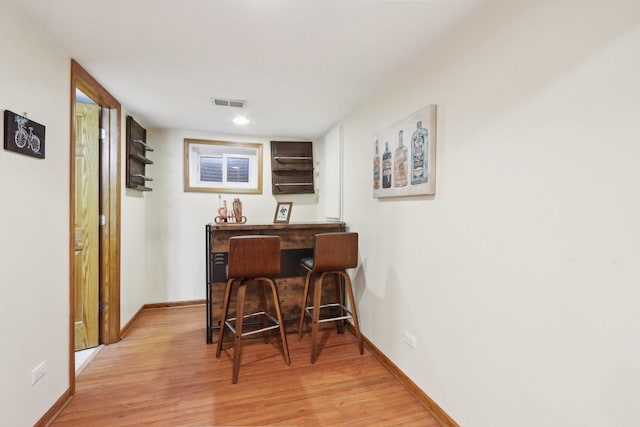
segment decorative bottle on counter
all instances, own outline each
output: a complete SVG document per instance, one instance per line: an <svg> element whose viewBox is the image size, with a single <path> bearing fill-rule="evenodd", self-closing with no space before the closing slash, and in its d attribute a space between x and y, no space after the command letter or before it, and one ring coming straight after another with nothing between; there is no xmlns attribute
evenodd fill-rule
<svg viewBox="0 0 640 427"><path fill-rule="evenodd" d="M235 223L236 222L241 222L242 220L242 203L239 198L234 198L234 200L232 206L234 218Z"/></svg>
<svg viewBox="0 0 640 427"><path fill-rule="evenodd" d="M428 181L428 163L429 137L428 130L422 127L422 121L417 121L417 128L412 135L411 144L411 183L412 185L424 183Z"/></svg>
<svg viewBox="0 0 640 427"><path fill-rule="evenodd" d="M391 188L392 166L392 161L391 159L392 155L390 151L388 146L388 142L385 142L385 150L382 157L382 165L383 169L382 186L384 188Z"/></svg>
<svg viewBox="0 0 640 427"><path fill-rule="evenodd" d="M218 194L219 200L219 206L217 210L218 215L215 219L216 224L217 223L224 222L228 222L228 213L226 200L222 200L221 196L219 195Z"/></svg>
<svg viewBox="0 0 640 427"><path fill-rule="evenodd" d="M373 163L373 189L380 189L380 182L381 168L379 152L378 139L375 142L375 153Z"/></svg>
<svg viewBox="0 0 640 427"><path fill-rule="evenodd" d="M399 187L406 186L407 183L408 150L403 144L403 132L401 129L399 132L399 143L398 147L395 151L394 164L394 186Z"/></svg>

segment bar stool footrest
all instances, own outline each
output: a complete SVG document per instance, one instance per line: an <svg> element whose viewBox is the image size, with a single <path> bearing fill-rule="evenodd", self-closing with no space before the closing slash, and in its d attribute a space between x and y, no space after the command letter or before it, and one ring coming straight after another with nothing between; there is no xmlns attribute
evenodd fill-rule
<svg viewBox="0 0 640 427"><path fill-rule="evenodd" d="M351 311L341 304L337 303L331 303L318 306L320 310L320 318L319 323L340 320L352 320L352 315ZM337 314L330 314L323 317L322 310L328 308L341 308L345 314L339 317ZM305 314L313 320L313 306L307 306L305 309Z"/></svg>
<svg viewBox="0 0 640 427"><path fill-rule="evenodd" d="M265 316L272 325L254 330L243 332L241 336L243 337L266 331L275 329L279 328L279 324L277 320L273 316L268 313L262 311L249 314L243 316L243 319L260 316ZM235 323L237 317L229 318L225 322L226 326L231 330L234 335L236 334ZM244 323L244 319L243 322L243 327L249 325L256 323Z"/></svg>

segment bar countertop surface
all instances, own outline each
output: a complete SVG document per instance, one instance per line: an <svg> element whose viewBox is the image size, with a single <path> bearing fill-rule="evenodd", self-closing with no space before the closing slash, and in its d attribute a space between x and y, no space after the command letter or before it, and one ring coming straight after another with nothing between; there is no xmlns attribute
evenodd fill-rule
<svg viewBox="0 0 640 427"><path fill-rule="evenodd" d="M345 223L341 221L308 221L304 222L278 223L256 222L258 223L210 223L211 229L228 231L235 230L241 231L252 230L264 230L293 229L320 228L332 228L338 226L344 226Z"/></svg>

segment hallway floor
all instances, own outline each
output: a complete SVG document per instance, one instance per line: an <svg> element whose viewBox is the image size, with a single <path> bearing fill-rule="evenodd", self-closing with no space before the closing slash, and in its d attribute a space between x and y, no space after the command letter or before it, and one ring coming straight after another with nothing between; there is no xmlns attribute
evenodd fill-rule
<svg viewBox="0 0 640 427"><path fill-rule="evenodd" d="M87 425L98 426L160 425L165 426L261 425L314 426L338 425L361 426L386 426L405 425L434 427L440 425L418 400L366 348L363 356L359 354L355 338L351 333L337 334L333 327L320 332L320 351L316 364L310 364L310 334L306 332L300 341L294 333L287 336L292 365L287 366L282 358L280 340L274 334L267 345L262 339L245 340L242 345L241 362L238 384L231 384L233 350L231 342L225 342L220 358L215 358L215 345L206 345L204 324L205 312L204 306L146 310L120 342L103 347L76 380L76 394L51 426Z"/></svg>

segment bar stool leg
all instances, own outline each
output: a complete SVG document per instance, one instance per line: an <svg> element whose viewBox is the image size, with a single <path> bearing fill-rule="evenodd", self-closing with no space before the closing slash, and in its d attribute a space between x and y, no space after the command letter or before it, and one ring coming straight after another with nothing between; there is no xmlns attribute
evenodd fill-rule
<svg viewBox="0 0 640 427"><path fill-rule="evenodd" d="M361 332L360 332L356 306L351 284L351 281L347 273L341 272L339 273L344 277L344 282L347 293L352 314L352 318L354 325L355 332L359 347L359 351L362 356L363 353L363 342Z"/></svg>
<svg viewBox="0 0 640 427"><path fill-rule="evenodd" d="M247 283L246 281L242 281L238 289L237 296L236 323L236 332L234 340L234 353L233 368L232 383L237 383L240 360L240 355L244 314L244 306Z"/></svg>
<svg viewBox="0 0 640 427"><path fill-rule="evenodd" d="M332 275L335 283L336 299L339 305L337 306L339 318L344 316L343 305L344 304L341 286L341 277L339 273L333 273ZM344 326L345 320L341 319L337 321L337 329L340 334L344 333Z"/></svg>
<svg viewBox="0 0 640 427"><path fill-rule="evenodd" d="M290 366L290 357L286 335L285 331L285 327L283 322L279 302L279 297L276 284L271 280L265 281L270 285L272 292L274 301L274 305L275 309L280 332L283 350L283 354L286 364Z"/></svg>
<svg viewBox="0 0 640 427"><path fill-rule="evenodd" d="M221 352L223 339L226 326L225 320L227 319L229 306L231 291L234 279L229 279L226 286L224 299L223 302L223 307L221 315L221 322L218 336L218 340L216 352L216 357L219 358Z"/></svg>
<svg viewBox="0 0 640 427"><path fill-rule="evenodd" d="M303 328L306 318L306 310L308 295L310 281L312 274L311 270L306 274L305 278L302 303L299 322L298 331L298 339L300 340L302 337Z"/></svg>
<svg viewBox="0 0 640 427"><path fill-rule="evenodd" d="M259 287L259 296L261 309L265 314L267 311L266 297L265 290L265 284L266 280L261 278L262 279L257 279ZM268 321L266 315L262 315L262 319L263 329L266 329L268 326ZM263 336L265 344L268 344L269 331L263 331Z"/></svg>
<svg viewBox="0 0 640 427"><path fill-rule="evenodd" d="M316 275L314 282L313 314L312 329L312 339L311 360L311 364L315 363L317 356L317 345L318 331L320 316L320 311L322 287L322 281L325 273Z"/></svg>

